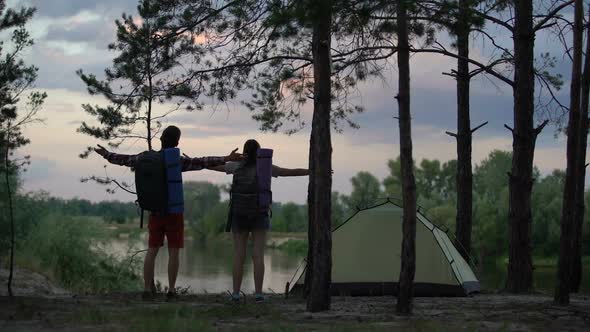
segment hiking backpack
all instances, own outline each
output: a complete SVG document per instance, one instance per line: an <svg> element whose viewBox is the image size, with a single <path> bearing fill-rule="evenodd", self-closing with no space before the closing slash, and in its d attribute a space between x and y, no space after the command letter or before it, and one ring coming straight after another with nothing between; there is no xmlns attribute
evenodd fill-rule
<svg viewBox="0 0 590 332"><path fill-rule="evenodd" d="M259 148L257 154L257 160L256 165L246 165L243 161L238 168L234 171L232 185L230 192L230 205L228 217L228 221L226 225L226 232L230 231L233 218L239 218L252 219L268 215L272 202L271 180L272 174L272 158L273 150Z"/></svg>
<svg viewBox="0 0 590 332"><path fill-rule="evenodd" d="M143 227L143 209L157 214L182 213L183 207L182 177L180 159L180 152L178 148L171 148L160 151L147 151L140 154L135 165L135 181L137 197L137 202L141 210L141 220L140 227Z"/></svg>

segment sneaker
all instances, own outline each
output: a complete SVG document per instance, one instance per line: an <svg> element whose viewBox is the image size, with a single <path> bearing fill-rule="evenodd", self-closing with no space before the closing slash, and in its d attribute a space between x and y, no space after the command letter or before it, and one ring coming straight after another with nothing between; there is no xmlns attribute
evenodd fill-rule
<svg viewBox="0 0 590 332"><path fill-rule="evenodd" d="M258 293L254 295L255 303L262 303L266 301L265 297L262 293Z"/></svg>
<svg viewBox="0 0 590 332"><path fill-rule="evenodd" d="M230 301L233 303L239 303L241 300L241 295L238 293L232 293L230 297Z"/></svg>
<svg viewBox="0 0 590 332"><path fill-rule="evenodd" d="M170 301L176 299L178 296L179 295L175 292L169 292L171 291L167 292L166 297L167 301Z"/></svg>
<svg viewBox="0 0 590 332"><path fill-rule="evenodd" d="M155 297L155 293L154 293L150 291L143 291L142 296L142 300L147 301L153 300Z"/></svg>

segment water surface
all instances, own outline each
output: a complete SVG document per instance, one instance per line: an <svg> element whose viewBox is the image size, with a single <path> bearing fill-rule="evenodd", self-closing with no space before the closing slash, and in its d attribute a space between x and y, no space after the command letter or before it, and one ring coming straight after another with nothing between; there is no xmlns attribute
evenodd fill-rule
<svg viewBox="0 0 590 332"><path fill-rule="evenodd" d="M192 293L215 293L224 292L232 289L232 252L231 241L218 241L206 244L195 241L185 241L185 248L180 251L180 268L176 286L189 287ZM291 280L296 271L301 265L302 257L288 254L278 249L265 249L265 265L264 292L284 293L286 282ZM488 264L474 271L481 282L482 289L489 291L495 291L503 288L506 280L507 270L500 265ZM555 287L557 270L555 266L544 266L534 268L534 286L536 291L552 295ZM166 247L160 250L156 261L155 278L164 286L168 286L167 271L167 265L168 255ZM254 289L252 266L250 255L248 255L244 269L244 278L241 289L246 293L252 293ZM590 266L584 266L581 294L590 294ZM113 242L112 247L117 253L124 254L128 253L128 243L118 240ZM136 247L141 248L144 243L135 243ZM137 256L142 259L143 255Z"/></svg>

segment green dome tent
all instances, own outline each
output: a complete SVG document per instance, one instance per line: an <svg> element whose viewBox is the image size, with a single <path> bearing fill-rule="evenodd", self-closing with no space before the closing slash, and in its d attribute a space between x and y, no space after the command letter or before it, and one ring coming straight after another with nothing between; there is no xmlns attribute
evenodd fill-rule
<svg viewBox="0 0 590 332"><path fill-rule="evenodd" d="M332 232L332 294L357 296L376 295L397 295L399 277L401 265L402 220L402 208L388 199L384 203L359 211ZM480 284L469 265L462 257L445 232L430 222L421 213L417 213L416 238L416 269L414 281L414 296L464 296L480 291ZM303 289L304 277L304 269L299 269L292 280L298 280L289 286L291 292L299 292Z"/></svg>

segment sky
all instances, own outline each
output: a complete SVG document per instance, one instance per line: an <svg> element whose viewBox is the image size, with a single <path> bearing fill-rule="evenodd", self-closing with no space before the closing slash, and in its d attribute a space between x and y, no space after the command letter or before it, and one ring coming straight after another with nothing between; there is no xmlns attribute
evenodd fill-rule
<svg viewBox="0 0 590 332"><path fill-rule="evenodd" d="M105 187L91 183L81 183L80 178L91 175L107 175L131 183L133 176L128 169L113 165L107 166L103 159L95 154L82 160L78 156L86 147L100 142L76 131L82 120L93 121L83 112L81 104L105 104L104 100L89 95L75 71L81 69L88 73L100 74L110 65L115 54L107 50L107 45L115 40L115 21L123 13L136 14L137 0L8 0L9 7L32 5L38 10L28 27L36 43L27 53L25 61L40 67L35 89L47 92L48 97L41 113L44 123L26 127L25 135L31 139L31 144L21 149L18 154L31 156L32 164L24 176L24 189L28 191L44 190L63 198L82 198L94 201L113 200L133 201L134 196L119 190L114 194L106 193ZM399 156L399 132L396 120L397 106L394 96L397 89L397 74L393 62L383 79L375 78L361 84L353 101L364 107L365 112L351 117L360 127L333 134L333 189L342 193L351 192L350 178L360 171L369 171L382 180L388 175L387 161ZM274 163L282 167L307 167L310 126L291 136L282 133L262 133L248 111L236 101L225 105L208 106L202 111L174 113L165 123L179 126L183 132L180 147L182 151L192 156L225 155L251 138L256 138L262 146L274 149ZM419 54L411 57L412 126L414 157L418 162L425 158L446 161L456 158L456 142L444 132L456 130L456 103L455 80L443 74L456 67L455 61L441 56ZM488 121L488 125L476 132L473 143L474 168L494 149L511 151L512 139L504 124L512 125L512 91L501 83L488 77L480 77L473 80L471 92L472 126ZM538 138L534 164L545 174L565 167L565 138L556 134L556 126L548 126ZM564 86L556 95L567 104L570 61L563 57L563 49L551 34L543 33L537 37L535 53L549 52L558 58L553 71L564 75ZM273 178L273 199L280 202L293 201L301 203L306 202L308 178ZM184 180L208 181L219 184L229 183L232 179L225 174L204 170L184 174ZM485 59L493 49L479 37L473 37L471 55L478 59ZM130 141L115 152L134 154L146 149L138 142ZM501 42L511 44L510 36L498 29L489 31ZM310 122L312 110L309 104L304 111L304 117ZM158 111L165 112L169 106L159 104Z"/></svg>

